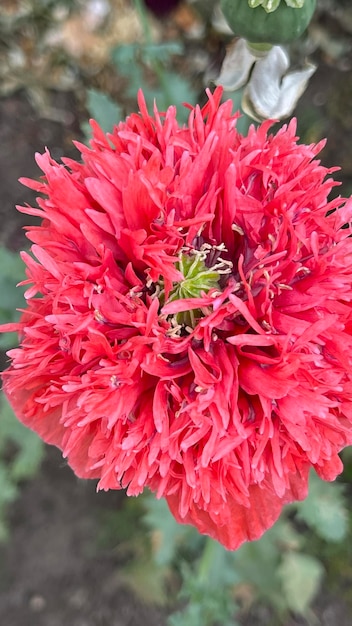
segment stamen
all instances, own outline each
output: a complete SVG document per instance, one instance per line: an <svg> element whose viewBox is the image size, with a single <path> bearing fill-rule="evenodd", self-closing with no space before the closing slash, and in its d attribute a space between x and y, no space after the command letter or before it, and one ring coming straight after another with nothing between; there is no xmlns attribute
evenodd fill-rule
<svg viewBox="0 0 352 626"><path fill-rule="evenodd" d="M238 225L234 223L233 223L231 227L232 229L233 230L242 236L244 235L244 232L242 228Z"/></svg>
<svg viewBox="0 0 352 626"><path fill-rule="evenodd" d="M282 283L278 283L277 286L282 290L293 290L293 287L289 285Z"/></svg>
<svg viewBox="0 0 352 626"><path fill-rule="evenodd" d="M209 292L214 299L220 295L227 281L223 276L229 276L233 271L233 264L231 260L223 258L222 254L228 252L224 243L216 244L207 243L199 233L194 239L191 246L183 246L179 251L176 267L184 277L178 282L174 282L168 296L166 304L178 300L188 300L192 298L200 298ZM171 326L166 333L170 337L180 336L183 332L192 333L199 319L207 315L206 308L200 307L196 309L190 308L165 317ZM165 287L162 277L156 283L147 277L145 289L152 299L158 299L161 307L165 304Z"/></svg>
<svg viewBox="0 0 352 626"><path fill-rule="evenodd" d="M106 321L106 320L99 310L95 308L94 315L95 320L101 323L105 323Z"/></svg>
<svg viewBox="0 0 352 626"><path fill-rule="evenodd" d="M297 274L301 272L308 273L310 273L310 271L308 267L304 266L299 266L301 267L297 268L296 273Z"/></svg>

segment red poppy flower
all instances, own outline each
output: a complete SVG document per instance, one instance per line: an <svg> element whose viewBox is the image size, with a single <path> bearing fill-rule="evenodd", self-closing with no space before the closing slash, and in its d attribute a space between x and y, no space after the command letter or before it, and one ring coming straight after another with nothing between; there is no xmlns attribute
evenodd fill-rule
<svg viewBox="0 0 352 626"><path fill-rule="evenodd" d="M175 107L150 115L140 94L140 114L133 114L106 136L94 121L91 148L78 144L84 162L65 159L59 165L46 153L36 158L45 175L42 182L23 181L44 196L38 199L39 208L24 207L19 210L43 218L39 226L28 228L32 254L23 253L28 275L27 307L19 323L2 329L19 331L21 346L9 352L12 364L3 376L5 392L19 419L50 443L59 447L78 476L99 479L99 489L127 489L128 495L137 495L146 487L165 499L177 521L192 524L232 550L248 539L256 539L275 522L284 504L307 496L309 468L313 467L323 479L333 480L343 467L337 453L352 440L352 274L351 201L326 200L335 183L316 157L323 145L298 145L293 122L270 135L268 121L244 137L238 134L230 100L220 105L221 89L216 90L203 109L191 108L187 127L177 125Z"/></svg>

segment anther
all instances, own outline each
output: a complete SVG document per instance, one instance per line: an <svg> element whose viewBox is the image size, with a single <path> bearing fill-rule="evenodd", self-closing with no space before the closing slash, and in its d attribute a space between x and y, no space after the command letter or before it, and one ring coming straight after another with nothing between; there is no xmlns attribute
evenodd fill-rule
<svg viewBox="0 0 352 626"><path fill-rule="evenodd" d="M234 231L241 235L242 237L244 234L244 232L242 228L238 225L234 223L233 223L231 227L233 231Z"/></svg>

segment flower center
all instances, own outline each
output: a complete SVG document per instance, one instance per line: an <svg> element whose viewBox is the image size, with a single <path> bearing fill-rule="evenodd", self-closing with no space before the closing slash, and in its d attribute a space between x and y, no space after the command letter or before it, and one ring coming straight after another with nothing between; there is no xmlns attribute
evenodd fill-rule
<svg viewBox="0 0 352 626"><path fill-rule="evenodd" d="M205 243L198 249L189 249L185 248L180 251L177 267L183 275L184 279L175 284L169 295L168 302L192 298L198 298L207 293L212 289L217 289L221 288L220 281L223 275L231 273L232 269L232 262L222 258L221 253L226 250L223 244L216 246ZM187 309L185 304L185 310L179 312L170 320L173 326L187 328L194 328L198 319L204 315L200 309Z"/></svg>

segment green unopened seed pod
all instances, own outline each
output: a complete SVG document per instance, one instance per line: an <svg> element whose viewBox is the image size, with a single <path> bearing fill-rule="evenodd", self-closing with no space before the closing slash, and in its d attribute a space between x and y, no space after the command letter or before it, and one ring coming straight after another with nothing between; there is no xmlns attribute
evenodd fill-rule
<svg viewBox="0 0 352 626"><path fill-rule="evenodd" d="M226 19L234 34L254 43L260 43L281 44L288 43L298 38L304 31L307 27L313 15L316 5L316 0L305 0L303 7L299 8L294 8L281 1L277 9L272 12L267 12L261 5L251 8L248 4L248 0L221 0L221 8Z"/></svg>

